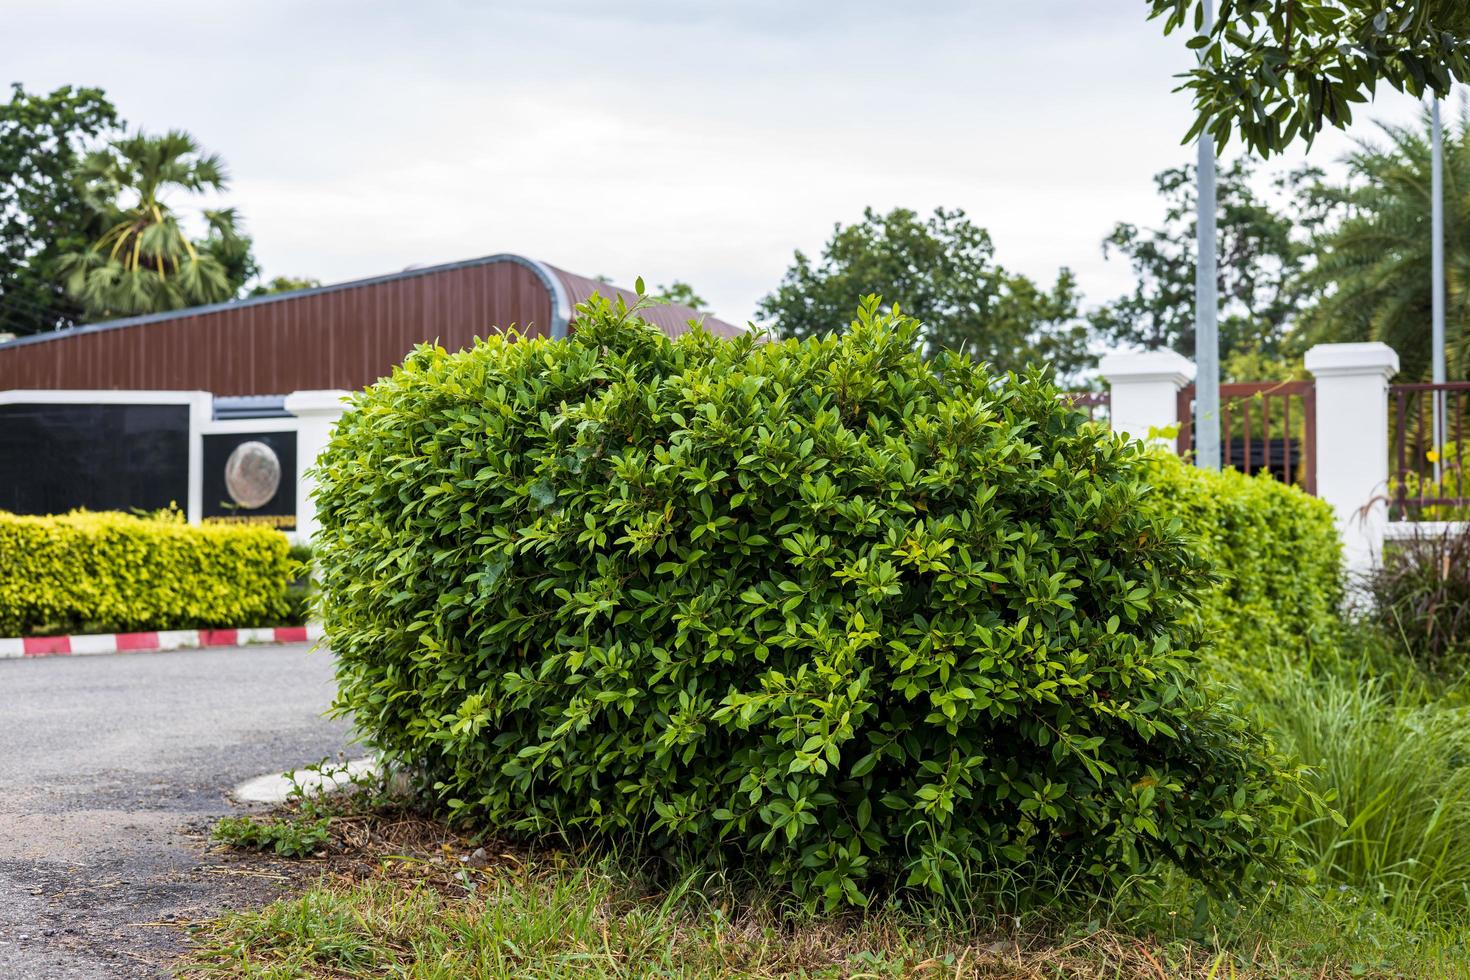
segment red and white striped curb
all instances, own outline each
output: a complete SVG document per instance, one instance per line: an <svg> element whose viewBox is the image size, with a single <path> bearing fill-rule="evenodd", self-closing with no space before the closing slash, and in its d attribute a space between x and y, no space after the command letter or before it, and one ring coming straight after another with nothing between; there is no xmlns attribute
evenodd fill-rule
<svg viewBox="0 0 1470 980"><path fill-rule="evenodd" d="M307 626L263 628L183 630L18 638L0 638L0 659L63 655L92 655L139 652L156 652L190 648L235 647L263 644L315 641L321 637L320 625L312 624Z"/></svg>

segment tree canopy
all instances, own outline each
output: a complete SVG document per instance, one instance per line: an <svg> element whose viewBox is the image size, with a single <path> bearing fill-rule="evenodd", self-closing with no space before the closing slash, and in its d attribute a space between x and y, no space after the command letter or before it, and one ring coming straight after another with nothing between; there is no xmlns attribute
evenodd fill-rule
<svg viewBox="0 0 1470 980"><path fill-rule="evenodd" d="M44 95L29 93L16 83L9 103L0 104L0 267L0 333L28 334L115 316L150 313L236 298L250 281L258 282L251 295L316 284L315 280L281 277L263 283L251 242L234 207L176 210L178 198L224 191L229 180L221 157L204 152L189 134L176 129L159 136L121 134L122 120L101 89L62 87Z"/></svg>
<svg viewBox="0 0 1470 980"><path fill-rule="evenodd" d="M1350 178L1345 187L1320 186L1317 193L1339 204L1345 211L1342 220L1320 235L1314 247L1319 259L1303 278L1321 294L1319 301L1301 317L1299 346L1320 342L1383 341L1398 351L1404 377L1426 380L1430 373L1431 271L1431 141L1427 116L1420 126L1382 126L1387 143L1362 142L1348 159ZM1470 118L1463 113L1446 134L1444 145L1446 300L1446 356L1450 377L1464 378L1470 370Z"/></svg>
<svg viewBox="0 0 1470 980"><path fill-rule="evenodd" d="M277 276L267 281L262 281L251 288L246 295L252 297L297 291L322 286L319 279L304 277Z"/></svg>
<svg viewBox="0 0 1470 980"><path fill-rule="evenodd" d="M707 312L708 301L698 294L691 285L675 278L667 285L659 286L656 291L659 298L668 303L683 305L700 312Z"/></svg>
<svg viewBox="0 0 1470 980"><path fill-rule="evenodd" d="M57 267L62 254L86 244L99 231L96 214L87 204L77 170L83 158L122 123L115 109L100 89L63 86L45 95L28 93L20 84L14 84L9 102L0 105L0 249L0 331L23 335L69 325L84 315L83 307L65 294Z"/></svg>
<svg viewBox="0 0 1470 980"><path fill-rule="evenodd" d="M1219 173L1219 189L1217 289L1221 304L1220 353L1226 361L1256 353L1277 356L1299 309L1311 301L1316 286L1301 276L1312 263L1311 234L1332 215L1332 203L1313 193L1322 173L1309 167L1277 178L1276 186L1295 207L1257 192L1258 166L1248 157L1239 157ZM1088 317L1096 333L1114 344L1152 349L1170 348L1194 358L1196 221L1195 168L1191 165L1162 171L1153 178L1167 210L1161 226L1148 228L1120 221L1103 243L1104 253L1125 256L1137 279L1132 291L1092 311Z"/></svg>
<svg viewBox="0 0 1470 980"><path fill-rule="evenodd" d="M200 212L208 232L202 240L190 237L169 199L171 191L196 195L224 190L229 180L219 155L204 153L189 134L174 129L158 137L139 132L87 156L80 168L84 191L96 213L104 216L101 236L64 254L59 264L67 291L95 319L153 312L232 299L257 271L248 240L239 232L235 209L204 209Z"/></svg>
<svg viewBox="0 0 1470 980"><path fill-rule="evenodd" d="M1266 157L1301 138L1309 142L1328 124L1342 129L1352 120L1352 105L1367 102L1380 82L1418 97L1428 92L1442 98L1454 81L1470 80L1470 5L1463 0L1223 0L1212 34L1202 35L1204 4L1219 0L1147 0L1151 18L1161 19L1166 35L1182 29L1195 34L1187 44L1201 53L1200 64L1185 75L1181 88L1192 94L1197 118L1183 141L1190 142L1206 128L1222 146L1234 132L1256 153Z"/></svg>
<svg viewBox="0 0 1470 980"><path fill-rule="evenodd" d="M759 315L785 337L805 337L847 329L853 297L874 294L922 322L921 344L930 353L945 349L960 350L1001 370L1018 370L1030 364L1051 364L1059 376L1067 377L1091 363L1086 328L1078 318L1078 294L1074 276L1064 267L1050 288L996 265L990 234L970 221L962 210L937 208L927 219L903 207L882 215L868 207L860 223L837 225L816 262L799 250L778 288L760 301Z"/></svg>

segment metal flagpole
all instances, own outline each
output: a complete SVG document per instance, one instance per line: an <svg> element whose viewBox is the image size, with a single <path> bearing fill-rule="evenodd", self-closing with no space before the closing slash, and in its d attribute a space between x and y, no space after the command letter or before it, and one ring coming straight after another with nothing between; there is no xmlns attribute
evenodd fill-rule
<svg viewBox="0 0 1470 980"><path fill-rule="evenodd" d="M1444 220L1443 215L1443 142L1439 103L1437 97L1431 103L1432 147L1431 229L1432 241L1432 379L1436 385L1446 382L1445 347ZM1434 462L1434 477L1437 485L1440 479L1445 430L1445 396L1442 390L1436 389L1432 398Z"/></svg>
<svg viewBox="0 0 1470 980"><path fill-rule="evenodd" d="M1216 243L1216 170L1213 138L1206 128L1199 136L1197 169L1198 189L1195 350L1197 367L1194 430L1197 467L1215 470L1221 467L1220 429L1217 270ZM1205 0L1203 30L1207 36L1212 32L1214 23L1214 0ZM1201 49L1202 60L1206 49Z"/></svg>

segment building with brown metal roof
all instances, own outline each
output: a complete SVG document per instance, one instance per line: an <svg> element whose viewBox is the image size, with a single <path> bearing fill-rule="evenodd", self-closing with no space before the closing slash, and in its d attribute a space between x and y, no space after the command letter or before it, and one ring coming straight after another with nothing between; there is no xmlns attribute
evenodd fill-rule
<svg viewBox="0 0 1470 980"><path fill-rule="evenodd" d="M207 391L219 396L277 395L311 389L358 389L383 376L418 343L435 341L451 350L467 347L475 337L514 327L529 336L563 337L575 330L575 308L595 292L633 299L633 293L517 255L496 255L332 285L112 321L26 337L0 344L0 389ZM741 328L680 305L663 305L646 310L645 317L671 335L683 334L694 319L716 335L735 336Z"/></svg>

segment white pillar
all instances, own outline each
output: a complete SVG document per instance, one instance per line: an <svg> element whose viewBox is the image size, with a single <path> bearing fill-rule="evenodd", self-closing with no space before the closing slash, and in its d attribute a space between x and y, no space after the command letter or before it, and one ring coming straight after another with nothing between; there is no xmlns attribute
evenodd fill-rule
<svg viewBox="0 0 1470 980"><path fill-rule="evenodd" d="M311 496L316 482L307 475L307 470L312 467L330 439L334 425L346 410L344 399L349 396L349 392L338 390L309 390L294 392L285 398L284 408L298 418L297 437L296 511L297 519L296 540L307 543L318 529L315 505Z"/></svg>
<svg viewBox="0 0 1470 980"><path fill-rule="evenodd" d="M1148 439L1151 429L1160 430L1179 425L1177 393L1194 377L1194 365L1186 358L1170 349L1137 353L1117 353L1105 355L1099 365L1100 372L1111 388L1109 411L1112 430L1140 440ZM1173 440L1155 439L1158 443L1174 446Z"/></svg>
<svg viewBox="0 0 1470 980"><path fill-rule="evenodd" d="M1305 366L1315 379L1316 425L1315 456L1317 495L1333 506L1344 549L1344 561L1350 573L1369 570L1380 556L1387 517L1389 466L1388 380L1398 371L1399 359L1394 350L1381 342L1316 345L1305 353Z"/></svg>

